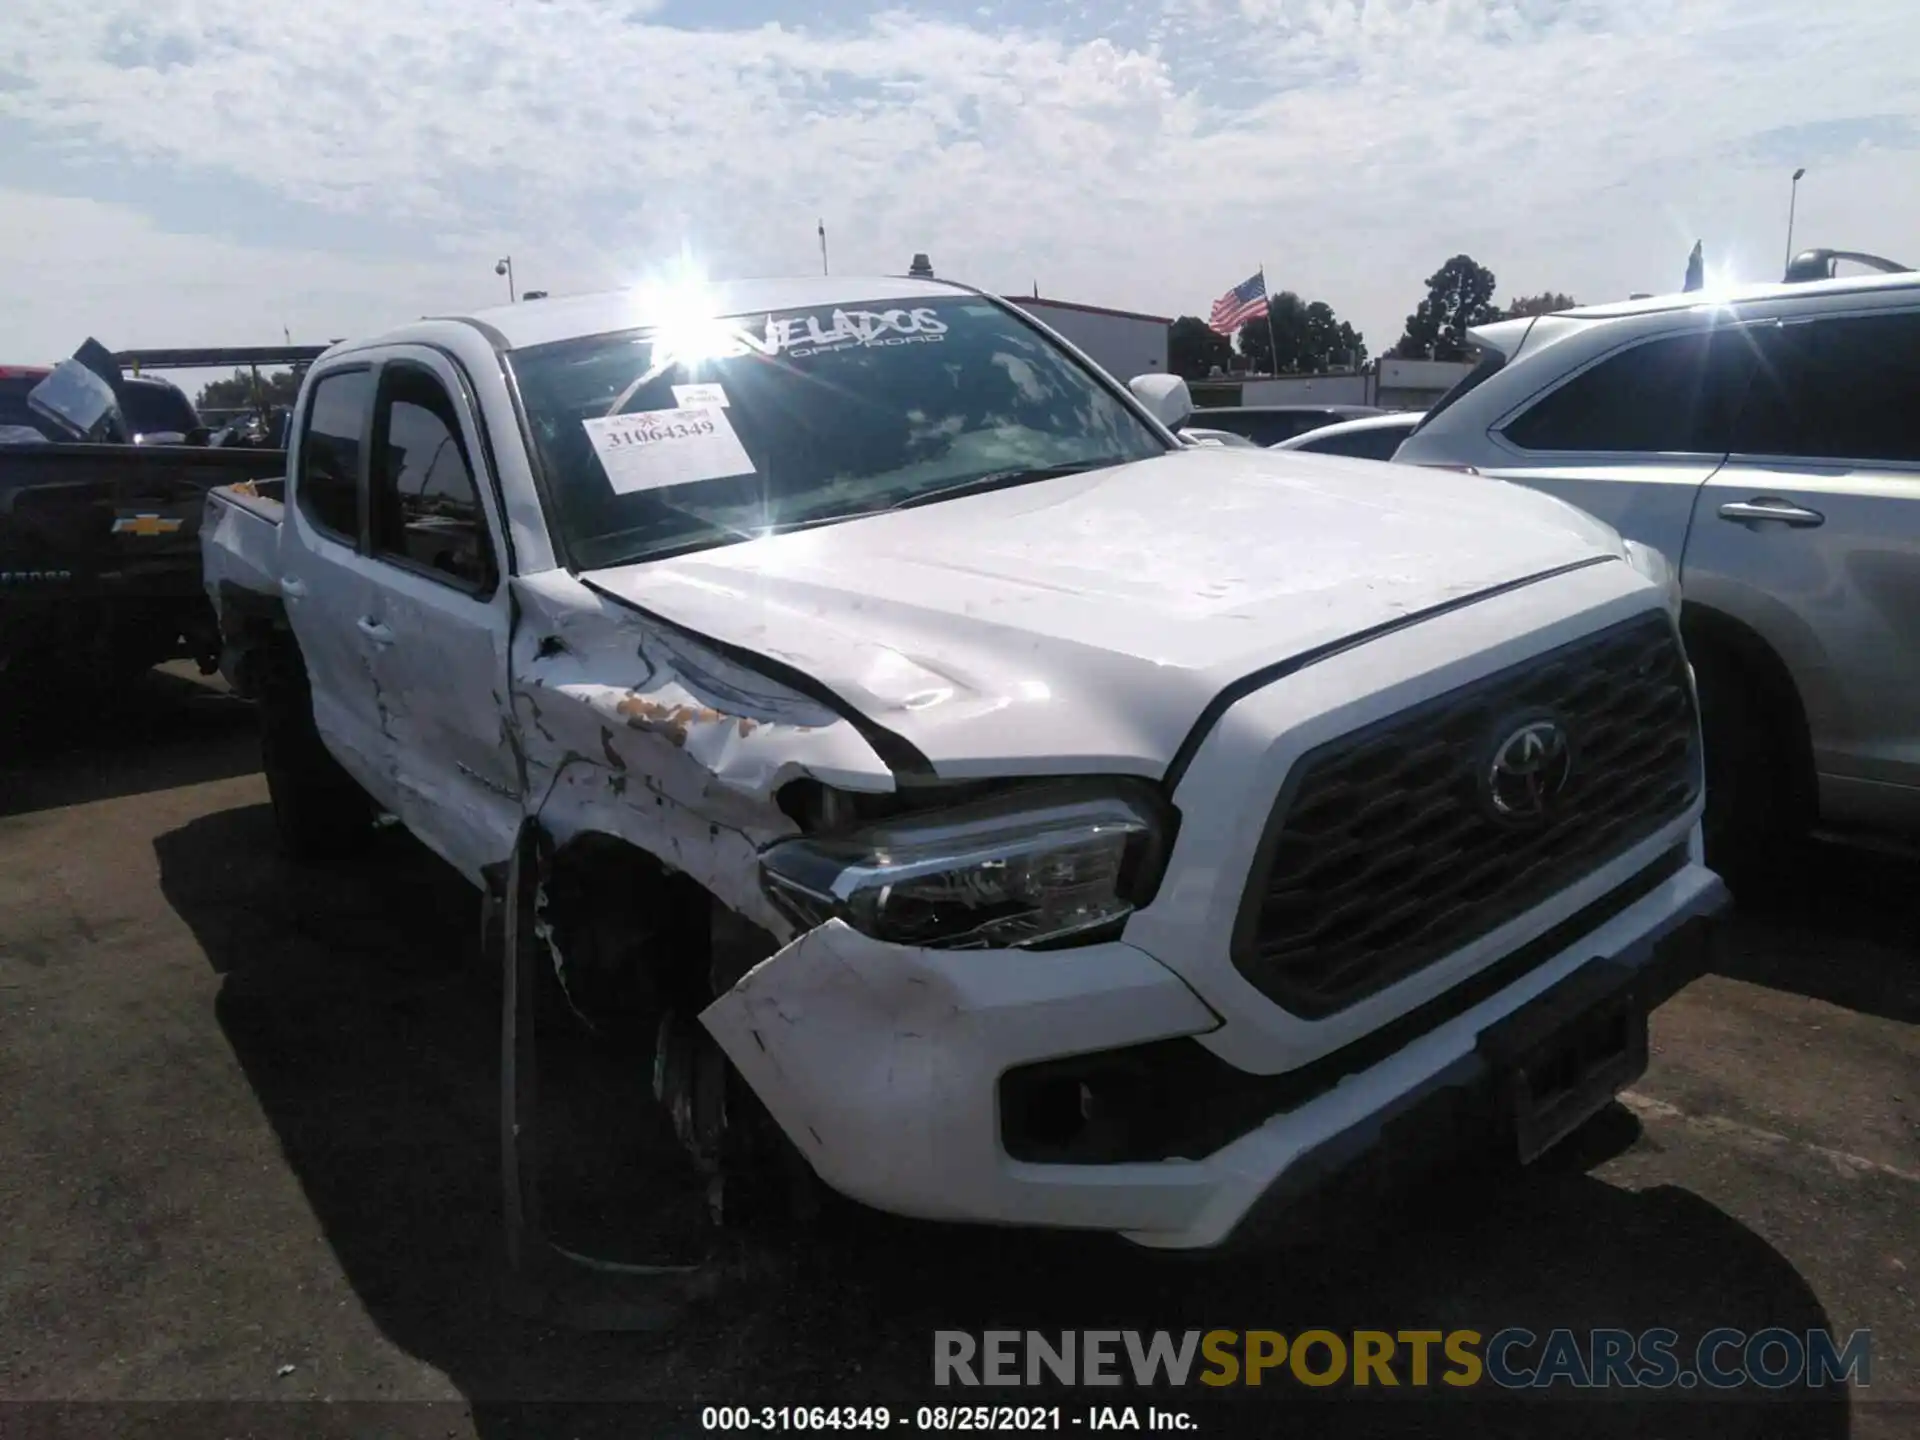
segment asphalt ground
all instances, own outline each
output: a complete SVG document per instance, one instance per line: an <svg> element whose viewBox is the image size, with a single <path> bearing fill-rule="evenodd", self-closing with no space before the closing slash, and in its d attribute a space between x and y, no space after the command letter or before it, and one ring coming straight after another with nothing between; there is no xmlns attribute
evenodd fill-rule
<svg viewBox="0 0 1920 1440"><path fill-rule="evenodd" d="M648 1330L589 1334L526 1315L506 1277L500 1188L498 983L482 961L472 893L405 834L387 832L368 861L333 871L301 870L278 855L248 708L210 683L162 674L121 705L9 737L0 761L0 1434L699 1434L702 1405L890 1406L897 1431L918 1406L991 1400L1062 1405L1062 1429L1086 1429L1096 1402L1188 1412L1198 1433L1887 1437L1920 1435L1920 867L1887 857L1827 850L1763 910L1737 913L1721 965L1654 1015L1649 1073L1619 1103L1529 1170L1462 1164L1409 1186L1335 1194L1281 1233L1225 1254L1156 1255L1108 1239L911 1224L862 1212L727 1243ZM1675 1329L1871 1330L1869 1383L1786 1390L1504 1393L1269 1384L1230 1392L936 1392L931 1363L935 1330L1498 1329ZM609 1247L644 1160L590 1124L559 1145L556 1178L599 1194L555 1215ZM600 1075L604 1119L644 1105L646 1076Z"/></svg>

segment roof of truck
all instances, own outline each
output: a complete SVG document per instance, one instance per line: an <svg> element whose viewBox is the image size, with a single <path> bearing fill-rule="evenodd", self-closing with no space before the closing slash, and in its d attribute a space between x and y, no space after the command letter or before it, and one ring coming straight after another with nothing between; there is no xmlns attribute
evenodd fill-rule
<svg viewBox="0 0 1920 1440"><path fill-rule="evenodd" d="M833 276L723 281L688 287L642 286L633 289L523 301L454 317L484 325L504 339L508 348L517 349L568 339L657 325L677 313L684 314L691 300L704 314L718 317L886 300L930 299L977 293L964 286L917 277Z"/></svg>

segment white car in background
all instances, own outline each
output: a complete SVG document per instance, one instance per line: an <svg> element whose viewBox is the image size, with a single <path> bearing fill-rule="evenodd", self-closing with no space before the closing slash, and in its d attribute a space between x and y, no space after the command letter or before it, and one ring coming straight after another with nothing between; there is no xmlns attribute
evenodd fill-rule
<svg viewBox="0 0 1920 1440"><path fill-rule="evenodd" d="M1709 854L1718 869L1771 879L1794 854L1786 840L1813 827L1907 840L1920 834L1920 273L1909 272L1650 298L1496 323L1471 332L1483 361L1425 417L1396 454L1399 461L1480 472L1559 496L1667 556L1680 573L1686 647L1697 673L1707 739Z"/></svg>
<svg viewBox="0 0 1920 1440"><path fill-rule="evenodd" d="M1271 449L1300 451L1390 462L1400 446L1420 420L1424 411L1400 411L1329 424L1300 434L1273 445Z"/></svg>

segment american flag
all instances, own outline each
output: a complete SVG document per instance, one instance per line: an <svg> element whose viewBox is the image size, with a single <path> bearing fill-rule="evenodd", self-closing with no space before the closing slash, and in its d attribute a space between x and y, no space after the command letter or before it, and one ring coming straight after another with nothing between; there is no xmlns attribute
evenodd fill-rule
<svg viewBox="0 0 1920 1440"><path fill-rule="evenodd" d="M1267 312L1268 302L1263 273L1256 274L1224 294L1213 305L1208 327L1224 336L1231 337L1243 324L1262 318Z"/></svg>

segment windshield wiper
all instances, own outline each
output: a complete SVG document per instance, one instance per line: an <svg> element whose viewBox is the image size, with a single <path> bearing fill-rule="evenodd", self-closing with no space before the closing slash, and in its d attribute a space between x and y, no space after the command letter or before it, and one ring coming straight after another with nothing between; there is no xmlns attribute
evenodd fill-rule
<svg viewBox="0 0 1920 1440"><path fill-rule="evenodd" d="M621 563L634 564L675 557L707 549L807 530L907 509L969 494L983 493L1026 483L1125 464L1125 456L1097 460L1069 462L1050 466L1017 468L989 473L879 503L774 523L748 531L718 528L703 536L672 543ZM688 509L692 517L710 525L713 521Z"/></svg>
<svg viewBox="0 0 1920 1440"><path fill-rule="evenodd" d="M904 510L966 495L982 493L1031 482L1115 466L1126 462L1123 456L1097 460L1069 462L1050 466L1017 468L993 472L925 490L914 491L901 498L848 510L842 510L775 523L759 533L768 535L790 533L855 519Z"/></svg>
<svg viewBox="0 0 1920 1440"><path fill-rule="evenodd" d="M1110 457L1104 459L1063 463L1050 466L1010 469L991 473L913 494L887 507L888 510L903 510L962 496L988 492L1027 483L1126 464L1125 457Z"/></svg>

